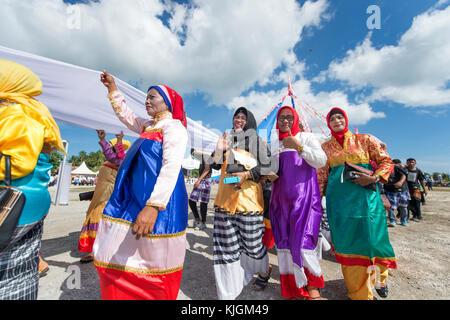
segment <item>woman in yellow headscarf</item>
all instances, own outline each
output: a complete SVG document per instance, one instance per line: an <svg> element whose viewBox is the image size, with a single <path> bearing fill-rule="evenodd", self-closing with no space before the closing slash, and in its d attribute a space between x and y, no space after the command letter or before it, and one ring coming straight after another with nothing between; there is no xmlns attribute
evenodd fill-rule
<svg viewBox="0 0 450 320"><path fill-rule="evenodd" d="M81 252L90 252L79 261L82 263L87 263L93 261L92 247L94 243L101 218L105 207L114 189L115 179L120 165L125 156L125 152L130 146L130 142L123 139L123 132L117 135L116 138L110 140L109 143L105 140L105 130L97 130L98 136L100 140L99 143L105 156L106 160L102 165L98 174L98 179L91 202L86 214L86 218L79 238L78 249Z"/></svg>
<svg viewBox="0 0 450 320"><path fill-rule="evenodd" d="M34 98L42 93L42 83L38 76L24 66L14 62L0 59L0 153L11 158L11 168L12 186L19 187L25 195L26 201L17 226L8 244L0 250L0 300L19 299L37 299L39 254L41 243L43 220L50 207L51 199L47 187L50 178L48 173L52 166L49 161L51 148L55 147L61 151L64 150L58 127L47 107ZM0 185L5 177L5 156L0 160Z"/></svg>

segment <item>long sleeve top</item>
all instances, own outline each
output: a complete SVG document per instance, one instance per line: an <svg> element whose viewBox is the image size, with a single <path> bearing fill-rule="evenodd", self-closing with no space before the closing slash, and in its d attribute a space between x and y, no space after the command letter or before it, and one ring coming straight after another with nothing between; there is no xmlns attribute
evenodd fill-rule
<svg viewBox="0 0 450 320"><path fill-rule="evenodd" d="M114 152L113 149L110 144L105 140L103 140L99 142L99 143L102 148L103 154L105 155L106 161L107 161L119 167L124 157L120 157L119 154ZM121 143L117 143L116 146L117 149L122 148L122 154L123 152L123 148Z"/></svg>
<svg viewBox="0 0 450 320"><path fill-rule="evenodd" d="M156 116L154 120L140 118L136 116L132 110L127 107L125 99L119 91L114 91L108 95L114 111L120 121L126 125L131 130L139 134L145 131L162 131L163 145L162 165L152 193L146 204L164 209L169 201L176 184L181 168L182 161L185 153L188 140L188 137L186 129L179 120L173 119L171 112L165 112Z"/></svg>
<svg viewBox="0 0 450 320"><path fill-rule="evenodd" d="M322 197L325 195L329 175L331 168L343 165L346 162L356 164L369 164L372 159L377 165L376 174L380 175L380 182L386 183L389 177L394 165L391 159L386 151L382 149L375 139L371 135L365 134L354 134L348 131L345 135L343 148L334 137L322 144L322 148L327 156L327 164L318 170L318 179Z"/></svg>
<svg viewBox="0 0 450 320"><path fill-rule="evenodd" d="M302 151L300 155L310 166L316 169L323 167L327 161L327 157L325 153L322 148L321 144L318 138L314 134L306 132L300 132L294 137L299 141L300 141L303 147ZM278 147L281 148L281 151L292 150L287 148L283 148L282 142L277 140L278 142ZM274 152L274 156L277 156L277 152ZM274 146L277 147L277 145Z"/></svg>

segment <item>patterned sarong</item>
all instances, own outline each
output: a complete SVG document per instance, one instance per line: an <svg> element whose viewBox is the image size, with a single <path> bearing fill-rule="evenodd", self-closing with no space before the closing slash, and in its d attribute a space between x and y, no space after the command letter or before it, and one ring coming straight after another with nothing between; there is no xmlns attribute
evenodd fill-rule
<svg viewBox="0 0 450 320"><path fill-rule="evenodd" d="M39 266L39 254L43 229L43 219L35 223L19 226L15 229L9 246L0 251L0 300L36 300L38 295L39 274L38 270Z"/></svg>
<svg viewBox="0 0 450 320"><path fill-rule="evenodd" d="M191 200L195 202L209 203L210 198L211 180L209 179L203 179L199 184L198 188L193 188L193 189L190 195L189 200Z"/></svg>
<svg viewBox="0 0 450 320"><path fill-rule="evenodd" d="M408 190L406 190L402 192L391 192L385 191L385 194L391 205L391 210L395 210L399 207L406 207L408 206L408 202L410 199L410 195Z"/></svg>

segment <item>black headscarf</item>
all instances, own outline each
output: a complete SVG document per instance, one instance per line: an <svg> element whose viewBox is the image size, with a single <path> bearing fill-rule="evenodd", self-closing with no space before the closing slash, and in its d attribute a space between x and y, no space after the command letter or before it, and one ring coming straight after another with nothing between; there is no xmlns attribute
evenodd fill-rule
<svg viewBox="0 0 450 320"><path fill-rule="evenodd" d="M239 113L243 113L246 117L247 119L246 124L243 129L243 131L247 131L249 129L254 129L256 132L257 128L257 124L254 116L253 113L248 110L244 107L239 107L235 112L233 116L233 120Z"/></svg>
<svg viewBox="0 0 450 320"><path fill-rule="evenodd" d="M254 156L258 163L256 167L250 170L252 174L253 180L258 181L260 176L267 174L265 169L270 167L270 153L265 142L257 135L257 124L253 113L244 107L240 107L234 112L233 119L239 113L245 114L247 119L243 130L236 132L232 130L230 138L231 142L231 148L235 148L244 150L250 153ZM230 153L227 160L227 172L244 171L238 169L239 165L235 163L233 154Z"/></svg>

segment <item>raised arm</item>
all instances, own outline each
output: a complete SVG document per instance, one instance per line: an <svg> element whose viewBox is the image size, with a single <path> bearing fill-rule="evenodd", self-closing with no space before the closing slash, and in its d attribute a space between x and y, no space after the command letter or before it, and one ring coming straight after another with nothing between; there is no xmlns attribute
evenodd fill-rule
<svg viewBox="0 0 450 320"><path fill-rule="evenodd" d="M141 134L144 128L151 125L152 121L148 119L141 118L136 116L132 110L127 107L125 98L117 88L114 79L108 72L104 71L101 76L101 81L105 86L108 90L108 98L116 115L121 122L125 125L131 130L139 134Z"/></svg>

